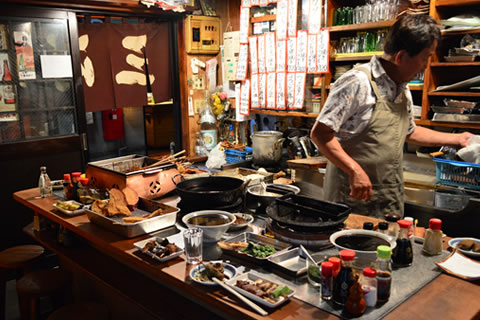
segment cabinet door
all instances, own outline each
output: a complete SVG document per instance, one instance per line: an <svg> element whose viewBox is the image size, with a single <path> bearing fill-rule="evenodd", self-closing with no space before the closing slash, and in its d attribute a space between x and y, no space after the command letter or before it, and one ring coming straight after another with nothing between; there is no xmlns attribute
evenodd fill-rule
<svg viewBox="0 0 480 320"><path fill-rule="evenodd" d="M6 212L15 213L22 210L12 201L12 192L37 186L40 166L45 165L51 180L63 179L63 173L83 170L86 159L85 154L86 146L81 145L86 138L85 109L84 110L75 14L64 11L49 10L22 6L0 5L0 164L3 169L4 184L7 192L1 192L0 201ZM31 219L30 215L16 215L0 231L6 237L12 233L21 233L21 224L18 219Z"/></svg>

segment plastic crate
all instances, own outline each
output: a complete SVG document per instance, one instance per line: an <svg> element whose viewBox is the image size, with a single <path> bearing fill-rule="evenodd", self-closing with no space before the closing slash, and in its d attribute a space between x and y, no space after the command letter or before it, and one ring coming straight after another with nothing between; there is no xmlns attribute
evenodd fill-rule
<svg viewBox="0 0 480 320"><path fill-rule="evenodd" d="M253 154L252 156L253 149L251 147L245 147L245 151L241 151L233 149L226 149L225 151L226 159L227 163L233 163L246 160L250 160L253 158Z"/></svg>
<svg viewBox="0 0 480 320"><path fill-rule="evenodd" d="M436 177L438 182L443 184L455 186L459 186L476 190L480 190L480 164L471 163L444 159L440 158L432 158L436 163Z"/></svg>

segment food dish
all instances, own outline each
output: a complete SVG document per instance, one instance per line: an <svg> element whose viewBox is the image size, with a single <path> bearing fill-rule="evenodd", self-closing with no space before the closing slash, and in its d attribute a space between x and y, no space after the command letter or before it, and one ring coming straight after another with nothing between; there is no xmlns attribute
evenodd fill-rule
<svg viewBox="0 0 480 320"><path fill-rule="evenodd" d="M70 201L56 201L58 202L53 204L53 205L56 209L69 216L73 216L81 214L83 214L85 210L84 206L80 203L73 200L68 200ZM78 209L74 210L69 210L65 208L69 206L70 206L74 205L72 206L78 206ZM63 204L67 205L62 207L62 203Z"/></svg>
<svg viewBox="0 0 480 320"><path fill-rule="evenodd" d="M278 286L286 287L286 285L275 281L270 281L251 272L247 272L242 274L237 277L226 282L229 285L237 291L248 298L263 305L271 308L275 308L289 300L295 293L295 290L288 288L289 290L286 296L281 296L273 300L271 299L267 300L263 298L245 290L237 286L237 281L246 281L252 283L259 280L263 280L265 282L269 282Z"/></svg>
<svg viewBox="0 0 480 320"><path fill-rule="evenodd" d="M184 251L182 247L184 246L176 243L175 243L179 248L180 250L160 258L156 255L155 255L150 251L145 251L144 253L143 249L147 243L153 240L155 240L158 245L159 248L164 248L164 246L161 246L159 240L163 240L156 237L152 237L141 241L135 242L134 245L139 251L146 254L147 255L160 262L165 262L173 259L181 255Z"/></svg>
<svg viewBox="0 0 480 320"><path fill-rule="evenodd" d="M466 280L476 280L480 279L480 262L471 259L465 256L458 250L454 250L448 257L443 260L439 262L434 263L444 271L450 274Z"/></svg>
<svg viewBox="0 0 480 320"><path fill-rule="evenodd" d="M229 230L237 230L249 226L247 225L251 223L254 221L254 217L252 215L243 213L234 213L234 214L236 217L236 219L232 225L231 224Z"/></svg>
<svg viewBox="0 0 480 320"><path fill-rule="evenodd" d="M218 284L213 281L214 280L208 281L200 280L200 273L205 270L205 268L204 264L201 264L191 269L190 274L189 274L191 279L195 282L205 285L213 286L218 285ZM225 278L224 281L228 281L232 279L237 275L237 271L235 267L229 264L225 263L221 261L210 261L210 263L221 263L223 266Z"/></svg>
<svg viewBox="0 0 480 320"><path fill-rule="evenodd" d="M55 190L59 190L63 189L63 180L52 180L51 183L52 189Z"/></svg>
<svg viewBox="0 0 480 320"><path fill-rule="evenodd" d="M480 257L480 253L478 252L474 252L470 250L466 250L458 248L457 247L458 244L463 240L472 240L477 243L480 242L480 239L464 237L460 238L456 238L452 239L448 242L449 246L460 251L462 253L468 256L475 257L477 258Z"/></svg>

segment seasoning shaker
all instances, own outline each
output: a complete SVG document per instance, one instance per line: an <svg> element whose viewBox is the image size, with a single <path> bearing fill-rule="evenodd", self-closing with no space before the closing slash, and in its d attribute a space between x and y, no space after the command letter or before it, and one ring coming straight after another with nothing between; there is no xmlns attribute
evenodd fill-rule
<svg viewBox="0 0 480 320"><path fill-rule="evenodd" d="M388 223L386 222L379 222L378 225L378 232L382 233L386 235L387 235L388 227Z"/></svg>
<svg viewBox="0 0 480 320"><path fill-rule="evenodd" d="M426 231L423 246L423 251L430 255L438 255L442 253L442 240L443 234L441 230L442 220L435 218L429 219L429 227Z"/></svg>
<svg viewBox="0 0 480 320"><path fill-rule="evenodd" d="M385 219L388 223L388 229L386 234L392 241L396 240L399 234L399 230L400 230L399 226L396 222L400 220L400 215L393 213L387 213L389 214L385 214Z"/></svg>
<svg viewBox="0 0 480 320"><path fill-rule="evenodd" d="M377 281L376 277L377 273L375 269L368 267L363 269L363 274L360 282L367 308L368 307L374 307L377 302Z"/></svg>
<svg viewBox="0 0 480 320"><path fill-rule="evenodd" d="M412 240L415 235L415 231L414 218L412 217L404 217L404 220L410 221L411 223L408 234L409 239L411 239Z"/></svg>
<svg viewBox="0 0 480 320"><path fill-rule="evenodd" d="M322 300L328 301L331 300L332 296L333 276L333 263L326 261L321 263L321 290Z"/></svg>
<svg viewBox="0 0 480 320"><path fill-rule="evenodd" d="M364 222L363 227L364 230L373 230L374 228L374 226L372 222Z"/></svg>

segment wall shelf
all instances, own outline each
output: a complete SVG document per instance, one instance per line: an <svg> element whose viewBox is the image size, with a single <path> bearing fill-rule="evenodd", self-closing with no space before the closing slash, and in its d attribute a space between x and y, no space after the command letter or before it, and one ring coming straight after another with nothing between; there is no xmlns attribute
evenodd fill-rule
<svg viewBox="0 0 480 320"><path fill-rule="evenodd" d="M471 129L480 129L480 124L467 123L449 122L442 122L427 120L415 120L415 124L423 126L442 127L458 128Z"/></svg>
<svg viewBox="0 0 480 320"><path fill-rule="evenodd" d="M330 61L337 61L335 62L344 61L368 61L375 55L382 55L383 53L384 52L380 52L376 51L377 52L352 53L344 54L336 54L330 58Z"/></svg>
<svg viewBox="0 0 480 320"><path fill-rule="evenodd" d="M480 67L480 62L434 62L429 65L432 67L469 67L473 66Z"/></svg>
<svg viewBox="0 0 480 320"><path fill-rule="evenodd" d="M279 111L269 110L255 109L251 109L250 112L256 114L262 114L278 116L290 116L301 117L316 118L318 115L318 113L310 113L298 111Z"/></svg>
<svg viewBox="0 0 480 320"><path fill-rule="evenodd" d="M428 96L449 96L468 97L480 97L480 92L452 92L446 91L444 92L430 92L429 91Z"/></svg>
<svg viewBox="0 0 480 320"><path fill-rule="evenodd" d="M463 1L455 0L437 0L435 3L436 7L440 7L457 6L463 6L476 5L480 5L480 1L478 0L461 0Z"/></svg>
<svg viewBox="0 0 480 320"><path fill-rule="evenodd" d="M364 30L375 29L387 28L391 27L394 23L396 21L392 20L386 20L388 21L372 22L371 22L359 24L343 25L328 27L329 31L333 33L334 32L360 31Z"/></svg>
<svg viewBox="0 0 480 320"><path fill-rule="evenodd" d="M250 20L251 23L261 22L268 21L275 21L276 19L276 15L265 15L267 16L252 17Z"/></svg>

